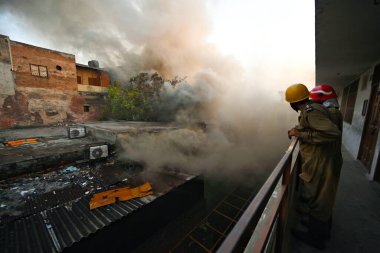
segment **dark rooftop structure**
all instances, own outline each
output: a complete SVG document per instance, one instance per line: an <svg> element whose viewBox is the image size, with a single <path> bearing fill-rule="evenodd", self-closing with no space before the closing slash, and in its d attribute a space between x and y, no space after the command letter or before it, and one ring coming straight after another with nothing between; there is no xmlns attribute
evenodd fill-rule
<svg viewBox="0 0 380 253"><path fill-rule="evenodd" d="M135 248L156 231L203 198L203 180L200 176L173 170L145 170L141 164L131 161L123 162L114 157L116 136L122 132L151 131L155 132L174 128L154 123L109 123L90 124L86 127L87 137L69 139L66 127L54 127L1 131L2 142L25 138L38 137L40 141L11 147L2 145L1 150L2 157L0 169L4 180L0 181L1 192L0 221L0 243L2 252L82 252L92 251L103 252L107 250L125 252ZM90 210L89 200L93 194L120 187L136 187L149 181L153 188L153 194L143 197L115 203ZM89 144L100 143L107 143L111 149L109 158L91 161L85 154ZM113 137L101 139L101 132L107 130L106 134ZM92 128L96 129L96 136L90 132Z"/></svg>

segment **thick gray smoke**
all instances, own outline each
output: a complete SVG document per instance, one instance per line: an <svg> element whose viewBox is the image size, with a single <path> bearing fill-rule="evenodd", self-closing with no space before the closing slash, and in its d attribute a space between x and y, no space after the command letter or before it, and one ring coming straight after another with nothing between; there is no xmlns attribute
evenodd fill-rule
<svg viewBox="0 0 380 253"><path fill-rule="evenodd" d="M243 79L243 70L234 59L222 55L207 39L211 29L205 1L170 0L132 1L73 0L57 1L46 0L32 1L13 0L0 2L0 12L6 13L25 26L27 30L48 41L57 49L99 60L102 67L112 67L119 79L125 79L141 71L156 71L167 78L176 76L185 77L192 89L179 86L175 89L167 87L162 95L168 102L162 111L167 112L171 106L179 103L203 105L195 107L186 107L177 114L177 121L189 123L204 122L208 125L206 132L195 128L184 129L152 135L128 136L124 142L125 156L131 159L144 161L148 168L176 167L188 169L205 170L227 175L238 174L245 170L260 170L271 169L281 156L289 141L286 136L287 130L295 121L296 115L289 115L290 109L283 101L282 87L275 88L279 78L272 78L277 73L271 73L267 70L257 72L256 76Z"/></svg>

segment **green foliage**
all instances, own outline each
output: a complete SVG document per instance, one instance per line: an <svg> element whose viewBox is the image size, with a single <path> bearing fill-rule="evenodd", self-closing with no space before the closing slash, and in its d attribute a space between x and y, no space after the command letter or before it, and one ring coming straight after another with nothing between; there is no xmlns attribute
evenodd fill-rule
<svg viewBox="0 0 380 253"><path fill-rule="evenodd" d="M176 77L172 80L164 80L159 74L155 73L151 75L147 73L141 73L136 76L132 77L127 85L122 86L120 82L116 81L108 88L108 107L105 112L107 118L122 120L137 121L150 121L155 120L154 111L155 111L154 106L160 99L160 94L163 88L165 82L169 82L173 86L184 80Z"/></svg>

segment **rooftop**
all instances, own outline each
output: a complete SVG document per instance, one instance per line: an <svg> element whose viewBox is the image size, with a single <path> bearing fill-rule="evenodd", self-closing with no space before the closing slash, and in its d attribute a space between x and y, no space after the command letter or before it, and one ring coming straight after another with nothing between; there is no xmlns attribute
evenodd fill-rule
<svg viewBox="0 0 380 253"><path fill-rule="evenodd" d="M145 231L151 232L169 221L162 217L174 217L181 209L186 208L203 195L203 183L197 184L198 176L174 170L145 170L141 164L131 161L120 162L110 151L111 156L106 159L91 161L86 160L84 154L87 144L99 143L102 139L91 134L91 129L97 129L96 135L108 134L116 137L119 132L142 131L154 132L166 129L174 129L164 124L149 123L99 122L86 125L88 136L76 139L69 139L66 126L4 130L0 132L1 143L24 138L39 138L38 142L19 145L12 147L1 145L1 174L5 179L0 181L0 242L3 252L59 252L68 248L74 252L84 245L95 245L96 238L110 238L105 232L97 233L105 229L115 238L115 228L120 221L126 225L138 218L146 220L156 219L158 223L152 221L141 231L134 229L135 234L140 236L140 241L146 237ZM121 187L133 188L141 185L148 181L153 186L153 195L115 203L90 210L89 202L93 194ZM136 238L119 242L129 241L128 248L139 242ZM185 202L173 208L173 202L180 203L182 198ZM67 157L63 159L64 154L75 154ZM110 147L115 143L110 140ZM74 244L80 240L82 244ZM44 164L40 168L37 164ZM9 172L13 173L11 178ZM136 211L142 209L146 211Z"/></svg>

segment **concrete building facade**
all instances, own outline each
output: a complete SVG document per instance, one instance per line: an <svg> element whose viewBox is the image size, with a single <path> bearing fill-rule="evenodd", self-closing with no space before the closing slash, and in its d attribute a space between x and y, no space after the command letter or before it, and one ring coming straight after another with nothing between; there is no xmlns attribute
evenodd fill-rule
<svg viewBox="0 0 380 253"><path fill-rule="evenodd" d="M95 69L87 67L89 70L83 71L86 67L77 68L74 55L22 43L10 40L9 37L0 35L0 129L21 126L46 125L67 122L81 122L100 119L101 113L101 108L105 103L106 96L109 83L108 73L98 68ZM78 84L78 73L86 73L91 71L91 78L103 81L98 85L95 83Z"/></svg>
<svg viewBox="0 0 380 253"><path fill-rule="evenodd" d="M371 180L380 181L380 164L379 160L380 144L380 138L379 134L380 124L380 34L378 30L380 11L380 1L373 1L364 3L360 1L349 0L343 5L337 1L327 0L319 0L314 2L316 7L316 84L331 84L338 92L342 113L344 117L343 134L343 144L352 156L361 161L367 170L367 177Z"/></svg>
<svg viewBox="0 0 380 253"><path fill-rule="evenodd" d="M344 114L343 131L343 143L347 149L353 156L362 161L368 171L368 178L371 180L380 180L379 160L380 146L380 137L379 133L380 123L380 103L380 63L366 70L353 82L345 86L340 95L340 101L342 108L342 113Z"/></svg>

